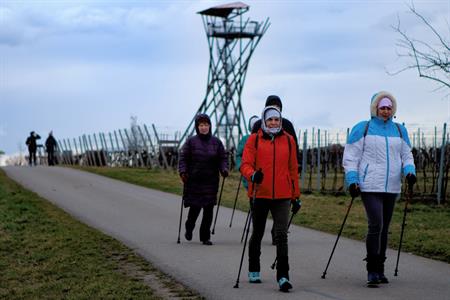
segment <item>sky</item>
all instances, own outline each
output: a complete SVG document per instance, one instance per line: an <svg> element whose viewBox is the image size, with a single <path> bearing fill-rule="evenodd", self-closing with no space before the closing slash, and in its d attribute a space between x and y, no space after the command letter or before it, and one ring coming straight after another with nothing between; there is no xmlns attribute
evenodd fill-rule
<svg viewBox="0 0 450 300"><path fill-rule="evenodd" d="M80 135L112 131L119 128L129 128L131 116L136 116L139 124L154 124L160 132L172 133L186 128L205 96L209 57L207 41L199 11L233 1L99 1L19 1L1 0L0 5L0 149L11 155L25 149L25 140L32 129L45 138L51 129L57 138L76 138ZM397 122L405 122L408 129L434 127L450 121L450 92L438 88L436 83L419 77L415 70L406 71L394 76L387 74L401 69L412 62L398 56L399 49L396 45L400 37L392 28L400 19L402 28L414 38L436 44L422 23L409 12L409 1L286 1L259 1L242 1L251 6L245 16L258 22L270 18L271 25L257 47L250 61L242 97L246 117L261 113L266 97L271 94L279 95L283 102L283 116L291 120L296 129L321 128L335 129L352 127L357 121L369 119L369 103L373 94L382 90L390 91L398 100ZM448 42L450 38L450 0L414 1L417 11L426 17Z"/></svg>

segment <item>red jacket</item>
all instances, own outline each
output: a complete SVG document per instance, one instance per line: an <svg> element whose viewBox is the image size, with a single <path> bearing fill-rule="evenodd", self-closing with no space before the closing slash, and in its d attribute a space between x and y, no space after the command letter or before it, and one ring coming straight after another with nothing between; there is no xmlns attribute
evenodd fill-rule
<svg viewBox="0 0 450 300"><path fill-rule="evenodd" d="M240 169L241 173L249 182L248 196L253 198L253 192L254 184L251 183L251 177L256 170L262 169L264 176L263 180L257 189L256 198L275 199L295 199L300 197L297 156L295 141L292 136L283 131L272 140L260 130L256 133L252 134L247 141L245 146Z"/></svg>

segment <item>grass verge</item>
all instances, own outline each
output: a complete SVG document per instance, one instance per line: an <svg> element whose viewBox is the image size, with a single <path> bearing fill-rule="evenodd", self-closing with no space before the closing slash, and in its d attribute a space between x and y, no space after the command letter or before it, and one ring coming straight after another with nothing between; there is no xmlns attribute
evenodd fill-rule
<svg viewBox="0 0 450 300"><path fill-rule="evenodd" d="M418 255L450 263L450 205L444 205L439 206L419 203L409 204L406 227L403 241L402 250ZM346 212L350 200L350 196L333 196L315 193L301 196L303 205L300 213L293 219L293 223L299 225L326 232L337 234ZM131 183L180 195L182 194L182 185L177 173L172 171L138 169L126 168L97 168L92 167L81 169ZM367 226L364 208L359 197L353 205L344 229L342 235L353 239L363 241L365 237ZM396 205L390 229L389 247L398 249L404 206L405 202L401 201ZM233 207L240 174L233 172L226 180L221 204L228 207ZM242 187L238 199L237 208L244 211L248 211L248 199Z"/></svg>
<svg viewBox="0 0 450 300"><path fill-rule="evenodd" d="M202 299L198 295L157 270L149 263L119 242L75 220L71 216L35 194L24 189L10 179L0 169L0 299L103 299L107 298L122 299Z"/></svg>

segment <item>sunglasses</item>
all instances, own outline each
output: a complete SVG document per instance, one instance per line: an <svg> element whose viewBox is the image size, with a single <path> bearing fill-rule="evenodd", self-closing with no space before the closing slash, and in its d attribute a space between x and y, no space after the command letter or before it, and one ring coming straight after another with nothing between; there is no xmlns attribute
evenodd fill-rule
<svg viewBox="0 0 450 300"><path fill-rule="evenodd" d="M377 109L381 110L392 110L392 108L387 106L384 106Z"/></svg>

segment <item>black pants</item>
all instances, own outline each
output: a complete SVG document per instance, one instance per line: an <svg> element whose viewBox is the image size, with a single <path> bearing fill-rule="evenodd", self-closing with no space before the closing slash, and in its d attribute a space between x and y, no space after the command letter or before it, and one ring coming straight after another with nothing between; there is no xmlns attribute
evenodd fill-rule
<svg viewBox="0 0 450 300"><path fill-rule="evenodd" d="M210 231L211 223L212 225L214 204L213 204L203 207L203 215L199 233L200 237L200 241L209 241L211 236ZM185 228L187 232L192 232L195 226L196 221L201 211L202 207L196 206L190 206L187 219L185 224Z"/></svg>
<svg viewBox="0 0 450 300"><path fill-rule="evenodd" d="M48 165L51 166L55 165L55 160L54 151L48 151Z"/></svg>
<svg viewBox="0 0 450 300"><path fill-rule="evenodd" d="M365 207L368 224L368 231L366 239L366 248L368 257L386 257L386 252L389 226L390 224L397 194L389 193L360 193Z"/></svg>
<svg viewBox="0 0 450 300"><path fill-rule="evenodd" d="M29 150L29 165L32 166L33 161L35 166L36 164L36 150Z"/></svg>
<svg viewBox="0 0 450 300"><path fill-rule="evenodd" d="M261 199L255 199L252 208L252 219L253 229L249 244L249 272L260 272L261 242L264 234L266 222L269 211L270 211L273 217L277 258L277 280L283 277L289 278L288 247L288 239L287 235L290 204L290 199L277 200Z"/></svg>

